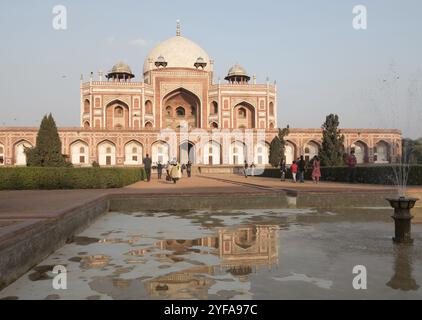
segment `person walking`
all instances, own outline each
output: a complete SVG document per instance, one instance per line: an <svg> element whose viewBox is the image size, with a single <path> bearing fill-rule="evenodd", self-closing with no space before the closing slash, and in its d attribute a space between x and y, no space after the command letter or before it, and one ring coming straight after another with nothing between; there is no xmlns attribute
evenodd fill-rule
<svg viewBox="0 0 422 320"><path fill-rule="evenodd" d="M355 183L356 170L357 160L355 155L355 151L352 149L347 159L348 171L348 179L349 183Z"/></svg>
<svg viewBox="0 0 422 320"><path fill-rule="evenodd" d="M189 160L186 166L186 169L188 178L192 177L191 176L192 164L193 163Z"/></svg>
<svg viewBox="0 0 422 320"><path fill-rule="evenodd" d="M319 181L321 177L320 164L320 160L318 156L316 154L313 159L313 165L312 178L315 184L319 183Z"/></svg>
<svg viewBox="0 0 422 320"><path fill-rule="evenodd" d="M250 167L251 169L251 176L253 177L255 173L255 167L256 167L254 163L253 161Z"/></svg>
<svg viewBox="0 0 422 320"><path fill-rule="evenodd" d="M297 182L296 175L297 177L298 166L296 162L297 161L293 161L292 165L291 165L290 169L292 173L293 181L295 183Z"/></svg>
<svg viewBox="0 0 422 320"><path fill-rule="evenodd" d="M170 173L171 165L169 161L168 161L165 167L166 175L166 181L171 181Z"/></svg>
<svg viewBox="0 0 422 320"><path fill-rule="evenodd" d="M304 183L304 177L306 169L306 163L302 154L300 157L300 159L297 164L298 166L298 171L299 179L300 183Z"/></svg>
<svg viewBox="0 0 422 320"><path fill-rule="evenodd" d="M283 159L281 159L280 164L280 173L281 181L285 181L286 171L286 161L283 157Z"/></svg>
<svg viewBox="0 0 422 320"><path fill-rule="evenodd" d="M143 160L144 167L146 174L148 183L151 179L151 168L152 162L150 156L149 158L149 154L146 154L146 156Z"/></svg>
<svg viewBox="0 0 422 320"><path fill-rule="evenodd" d="M244 174L245 178L249 177L247 176L248 164L246 160L244 162Z"/></svg>
<svg viewBox="0 0 422 320"><path fill-rule="evenodd" d="M181 165L176 162L174 162L171 166L170 172L170 176L174 184L178 183L177 182L181 177Z"/></svg>
<svg viewBox="0 0 422 320"><path fill-rule="evenodd" d="M159 161L157 165L157 168L158 180L161 180L162 176L163 165L162 165L160 161Z"/></svg>
<svg viewBox="0 0 422 320"><path fill-rule="evenodd" d="M184 171L186 168L185 164L182 164L181 167L181 174L183 177Z"/></svg>

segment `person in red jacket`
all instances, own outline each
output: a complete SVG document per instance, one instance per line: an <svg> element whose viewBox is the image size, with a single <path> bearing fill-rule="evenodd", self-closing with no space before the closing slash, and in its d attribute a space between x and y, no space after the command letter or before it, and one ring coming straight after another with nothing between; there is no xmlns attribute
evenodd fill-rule
<svg viewBox="0 0 422 320"><path fill-rule="evenodd" d="M293 161L293 162L290 168L292 173L293 178L293 182L296 182L296 177L298 169L298 164L297 166L296 161Z"/></svg>
<svg viewBox="0 0 422 320"><path fill-rule="evenodd" d="M355 151L352 149L347 159L348 170L348 179L350 183L354 183L355 182L356 170L357 160L355 155Z"/></svg>

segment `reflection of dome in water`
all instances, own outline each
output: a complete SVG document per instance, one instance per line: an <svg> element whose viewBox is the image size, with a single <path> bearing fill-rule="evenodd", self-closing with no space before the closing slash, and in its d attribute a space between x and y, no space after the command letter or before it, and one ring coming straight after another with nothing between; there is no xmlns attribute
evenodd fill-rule
<svg viewBox="0 0 422 320"><path fill-rule="evenodd" d="M166 291L170 288L166 285L157 285L155 288L156 291Z"/></svg>

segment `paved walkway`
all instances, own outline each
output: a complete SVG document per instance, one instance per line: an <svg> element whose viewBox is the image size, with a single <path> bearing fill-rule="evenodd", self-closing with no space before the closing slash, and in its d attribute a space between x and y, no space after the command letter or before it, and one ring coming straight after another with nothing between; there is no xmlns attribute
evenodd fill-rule
<svg viewBox="0 0 422 320"><path fill-rule="evenodd" d="M0 219L40 219L56 217L68 209L109 194L124 193L145 195L158 194L182 194L255 193L282 191L324 193L361 192L384 192L394 190L389 186L385 186L321 182L319 185L308 181L303 184L288 181L282 182L274 178L251 177L245 178L240 175L217 175L205 174L188 178L184 177L176 184L162 180L157 180L154 176L151 182L139 182L121 189L95 190L64 190L14 191L0 191ZM422 187L413 187L408 190L413 195L422 196Z"/></svg>

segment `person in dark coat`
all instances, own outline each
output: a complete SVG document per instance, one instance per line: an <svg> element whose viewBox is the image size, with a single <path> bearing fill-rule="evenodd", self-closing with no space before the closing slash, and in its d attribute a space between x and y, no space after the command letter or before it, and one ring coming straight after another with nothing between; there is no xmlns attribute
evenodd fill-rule
<svg viewBox="0 0 422 320"><path fill-rule="evenodd" d="M158 162L157 167L158 180L161 180L162 176L163 164L162 166L161 162Z"/></svg>
<svg viewBox="0 0 422 320"><path fill-rule="evenodd" d="M348 171L348 181L351 183L355 183L357 161L357 159L355 155L355 150L351 150L350 154L347 159Z"/></svg>
<svg viewBox="0 0 422 320"><path fill-rule="evenodd" d="M146 154L146 156L143 160L144 167L146 174L148 183L151 179L151 170L152 162L150 156L149 158L149 154Z"/></svg>
<svg viewBox="0 0 422 320"><path fill-rule="evenodd" d="M247 173L248 169L248 163L245 159L244 164L244 175L246 179L248 176L248 171Z"/></svg>
<svg viewBox="0 0 422 320"><path fill-rule="evenodd" d="M191 160L190 162L189 160L186 166L186 169L188 178L192 177L191 176L192 164Z"/></svg>
<svg viewBox="0 0 422 320"><path fill-rule="evenodd" d="M286 161L283 157L283 159L281 159L280 164L280 171L281 181L285 181L286 169Z"/></svg>
<svg viewBox="0 0 422 320"><path fill-rule="evenodd" d="M306 169L306 163L304 159L303 155L301 155L299 161L297 163L298 167L298 171L299 179L300 183L304 183L304 177Z"/></svg>

